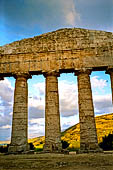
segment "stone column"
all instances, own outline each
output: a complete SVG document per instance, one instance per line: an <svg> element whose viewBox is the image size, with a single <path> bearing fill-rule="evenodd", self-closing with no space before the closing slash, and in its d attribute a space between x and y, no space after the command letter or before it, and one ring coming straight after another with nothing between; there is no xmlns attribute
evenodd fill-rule
<svg viewBox="0 0 113 170"><path fill-rule="evenodd" d="M0 77L0 80L4 80L4 77Z"/></svg>
<svg viewBox="0 0 113 170"><path fill-rule="evenodd" d="M23 152L29 150L28 139L28 87L27 80L29 77L29 75L27 74L20 74L22 75L17 75L15 76L16 80L15 86L14 97L13 115L12 127L11 142L11 143L8 150L10 152Z"/></svg>
<svg viewBox="0 0 113 170"><path fill-rule="evenodd" d="M50 152L54 152L61 151L62 147L61 146L61 136L60 121L59 104L58 84L58 79L56 78L60 75L57 73L53 73L47 73L43 75L46 77L46 91L45 108L45 143L44 150Z"/></svg>
<svg viewBox="0 0 113 170"><path fill-rule="evenodd" d="M99 151L100 149L98 145L97 136L95 120L94 115L94 110L92 97L92 93L90 80L90 76L89 76L91 72L90 70L82 70L74 73L77 75L78 81L78 96L79 108L79 112L80 130L80 150L81 154L83 152Z"/></svg>
<svg viewBox="0 0 113 170"><path fill-rule="evenodd" d="M107 70L106 73L107 74L111 75L110 76L111 82L111 86L112 98L112 105L113 103L113 68L111 68Z"/></svg>

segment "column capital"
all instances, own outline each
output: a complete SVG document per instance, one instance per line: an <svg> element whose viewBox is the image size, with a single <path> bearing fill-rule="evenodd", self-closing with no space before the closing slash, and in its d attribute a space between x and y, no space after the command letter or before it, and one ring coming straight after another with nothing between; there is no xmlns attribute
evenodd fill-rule
<svg viewBox="0 0 113 170"><path fill-rule="evenodd" d="M77 70L75 72L75 76L78 76L80 74L86 74L90 75L92 71L92 69L88 69L84 68L83 69Z"/></svg>
<svg viewBox="0 0 113 170"><path fill-rule="evenodd" d="M13 75L15 79L20 78L25 78L28 79L33 77L28 73L22 73L18 72L20 73L16 73Z"/></svg>
<svg viewBox="0 0 113 170"><path fill-rule="evenodd" d="M107 68L105 73L108 74L113 74L113 67L109 67Z"/></svg>
<svg viewBox="0 0 113 170"><path fill-rule="evenodd" d="M47 76L51 76L60 77L60 73L58 72L53 71L44 73L43 74L46 79Z"/></svg>
<svg viewBox="0 0 113 170"><path fill-rule="evenodd" d="M4 77L0 77L0 80L4 80Z"/></svg>

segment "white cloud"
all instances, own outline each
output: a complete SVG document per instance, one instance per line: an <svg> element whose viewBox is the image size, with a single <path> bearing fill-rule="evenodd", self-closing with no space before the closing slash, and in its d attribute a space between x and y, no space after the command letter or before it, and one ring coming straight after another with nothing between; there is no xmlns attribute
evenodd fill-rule
<svg viewBox="0 0 113 170"><path fill-rule="evenodd" d="M44 106L45 102L44 97L35 98L33 97L29 99L29 108L31 106L32 107L36 107L42 110Z"/></svg>
<svg viewBox="0 0 113 170"><path fill-rule="evenodd" d="M9 115L13 115L13 112L10 112Z"/></svg>
<svg viewBox="0 0 113 170"><path fill-rule="evenodd" d="M40 96L45 94L45 82L41 82L41 83L34 84L33 86L37 91L38 89L38 93Z"/></svg>
<svg viewBox="0 0 113 170"><path fill-rule="evenodd" d="M79 122L79 115L73 115L75 116L71 116L67 118L68 117L61 117L61 122L60 120L61 124L61 131L63 131L68 128L74 125Z"/></svg>
<svg viewBox="0 0 113 170"><path fill-rule="evenodd" d="M42 118L44 117L45 103L45 84L43 81L42 83L38 83L33 85L33 87L36 92L36 96L34 95L31 97L29 97L29 117L30 119L35 118Z"/></svg>
<svg viewBox="0 0 113 170"><path fill-rule="evenodd" d="M111 94L106 94L102 95L94 95L93 99L94 103L94 107L95 111L96 114L100 114L101 112L101 114L108 113L113 113L113 111L112 98Z"/></svg>
<svg viewBox="0 0 113 170"><path fill-rule="evenodd" d="M77 88L77 84L76 84L73 82L63 81L59 81L59 96L60 104L60 108L61 112L60 110L62 116L71 116L77 114L78 110L78 95Z"/></svg>
<svg viewBox="0 0 113 170"><path fill-rule="evenodd" d="M3 140L10 136L11 122L12 124L11 120L12 122L12 115L11 115L13 107L13 94L14 94L13 92L14 90L12 86L11 87L11 83L6 77L5 80L1 81L0 82L0 139Z"/></svg>
<svg viewBox="0 0 113 170"><path fill-rule="evenodd" d="M29 120L29 123L32 124L37 124L39 126L44 126L45 120L44 118L40 118L36 119L33 119Z"/></svg>
<svg viewBox="0 0 113 170"><path fill-rule="evenodd" d="M99 76L94 76L91 78L91 82L92 88L99 88L99 90L100 90L107 86L107 84L106 80L102 79L99 79Z"/></svg>
<svg viewBox="0 0 113 170"><path fill-rule="evenodd" d="M0 128L3 129L10 129L12 127L9 125L5 125L1 127Z"/></svg>
<svg viewBox="0 0 113 170"><path fill-rule="evenodd" d="M0 81L0 95L1 99L8 102L12 102L13 98L13 92L14 90L12 86L11 87L11 83L6 77L5 79Z"/></svg>
<svg viewBox="0 0 113 170"><path fill-rule="evenodd" d="M43 118L39 118L37 119L33 119L29 120L29 128L28 126L29 134L29 138L31 138L39 136L44 136L45 134L45 119Z"/></svg>
<svg viewBox="0 0 113 170"><path fill-rule="evenodd" d="M80 21L80 14L76 11L75 6L75 2L72 0L66 1L64 0L62 1L64 8L62 8L63 12L64 12L65 20L66 24L71 26L75 26L76 23L79 19Z"/></svg>

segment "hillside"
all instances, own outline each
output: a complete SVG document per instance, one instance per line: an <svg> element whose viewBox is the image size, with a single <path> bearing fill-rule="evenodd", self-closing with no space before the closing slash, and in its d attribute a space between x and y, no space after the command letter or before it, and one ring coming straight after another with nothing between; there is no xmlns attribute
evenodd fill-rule
<svg viewBox="0 0 113 170"><path fill-rule="evenodd" d="M99 144L102 140L102 136L103 138L106 134L106 137L109 133L113 134L113 112L112 114L108 114L100 116L98 116L95 118L96 122L97 134L98 138L98 142ZM79 123L71 127L63 132L62 131L62 135L61 139L67 141L69 143L69 147L72 148L79 148L80 146L80 125ZM36 148L42 148L44 143L44 135L43 137L39 137L31 139L29 139L29 142L32 142Z"/></svg>

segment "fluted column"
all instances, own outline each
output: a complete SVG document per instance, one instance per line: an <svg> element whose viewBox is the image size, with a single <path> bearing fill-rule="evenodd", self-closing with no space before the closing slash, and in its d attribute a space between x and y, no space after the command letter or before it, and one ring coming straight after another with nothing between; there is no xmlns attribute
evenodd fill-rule
<svg viewBox="0 0 113 170"><path fill-rule="evenodd" d="M78 96L79 108L79 112L80 130L80 152L86 152L95 151L99 151L99 148L97 138L96 126L95 121L94 114L94 110L92 97L92 93L90 80L90 76L89 76L91 72L90 70L82 70L74 73L77 75L78 81Z"/></svg>
<svg viewBox="0 0 113 170"><path fill-rule="evenodd" d="M0 77L0 80L4 80L4 77Z"/></svg>
<svg viewBox="0 0 113 170"><path fill-rule="evenodd" d="M53 73L48 73L44 74L44 75L46 79L46 91L45 108L45 143L44 150L47 151L52 152L57 151L61 151L61 136L60 121L59 104L58 84L58 79L56 78L60 75L57 73L51 72Z"/></svg>
<svg viewBox="0 0 113 170"><path fill-rule="evenodd" d="M113 68L109 68L111 69L107 69L106 74L109 74L110 75L111 85L112 98L112 105L113 103Z"/></svg>
<svg viewBox="0 0 113 170"><path fill-rule="evenodd" d="M26 74L15 75L16 80L15 85L14 98L13 115L12 126L11 143L9 147L9 152L21 152L29 150L28 141L28 88L27 79L30 77L28 76L30 75Z"/></svg>

